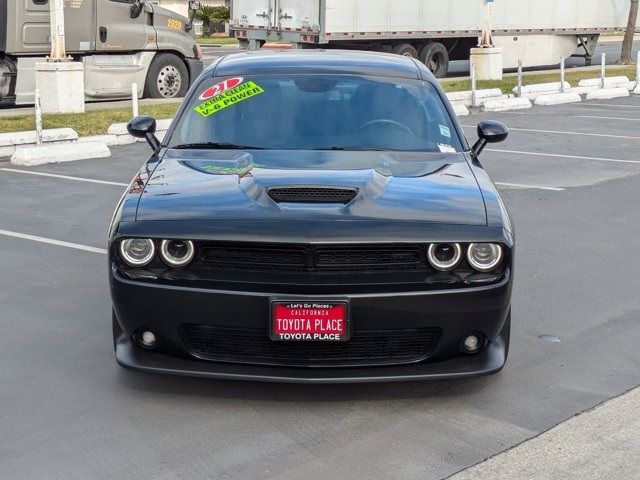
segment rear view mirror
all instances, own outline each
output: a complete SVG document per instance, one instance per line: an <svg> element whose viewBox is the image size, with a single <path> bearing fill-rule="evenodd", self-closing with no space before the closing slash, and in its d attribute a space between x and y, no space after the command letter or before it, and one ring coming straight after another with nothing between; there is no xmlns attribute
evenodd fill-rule
<svg viewBox="0 0 640 480"><path fill-rule="evenodd" d="M472 149L473 153L477 156L482 152L488 143L496 143L503 142L508 136L509 132L507 127L504 123L496 121L483 121L478 124L477 128L477 132L479 139L473 146Z"/></svg>
<svg viewBox="0 0 640 480"><path fill-rule="evenodd" d="M190 0L189 3L189 10L194 11L202 10L201 9L201 4L199 1L195 0Z"/></svg>
<svg viewBox="0 0 640 480"><path fill-rule="evenodd" d="M133 118L127 125L127 129L129 134L137 138L145 138L154 152L158 150L160 146L160 142L155 135L156 127L156 121L152 116L141 115Z"/></svg>

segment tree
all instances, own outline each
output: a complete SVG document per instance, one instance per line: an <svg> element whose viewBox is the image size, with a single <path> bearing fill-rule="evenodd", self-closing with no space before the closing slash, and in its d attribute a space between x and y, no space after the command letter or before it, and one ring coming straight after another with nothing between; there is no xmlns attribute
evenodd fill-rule
<svg viewBox="0 0 640 480"><path fill-rule="evenodd" d="M639 6L639 0L629 0L631 1L629 17L626 31L622 45L621 57L617 63L627 65L634 64L636 60L632 57L634 34L635 34L636 24L638 16Z"/></svg>
<svg viewBox="0 0 640 480"><path fill-rule="evenodd" d="M209 37L211 33L211 24L223 24L230 19L230 9L225 6L209 6L205 5L196 13L195 18L203 22L203 37Z"/></svg>

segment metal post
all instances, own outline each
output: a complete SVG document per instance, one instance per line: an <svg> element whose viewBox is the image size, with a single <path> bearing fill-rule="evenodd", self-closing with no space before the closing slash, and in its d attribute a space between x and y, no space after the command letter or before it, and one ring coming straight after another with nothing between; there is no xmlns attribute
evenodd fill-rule
<svg viewBox="0 0 640 480"><path fill-rule="evenodd" d="M65 43L64 18L64 0L52 0L50 3L50 25L51 47L50 60L57 61L64 60L66 56Z"/></svg>
<svg viewBox="0 0 640 480"><path fill-rule="evenodd" d="M520 99L522 96L522 73L523 75L522 66L522 60L518 60L517 87L517 95Z"/></svg>
<svg viewBox="0 0 640 480"><path fill-rule="evenodd" d="M477 105L476 90L477 87L476 82L476 65L472 63L471 68L471 101L472 107L476 107Z"/></svg>
<svg viewBox="0 0 640 480"><path fill-rule="evenodd" d="M560 72L561 76L560 81L560 92L563 93L565 92L565 59L561 57L561 68Z"/></svg>
<svg viewBox="0 0 640 480"><path fill-rule="evenodd" d="M638 53L637 63L636 82L636 87L638 90L636 91L640 91L640 50Z"/></svg>
<svg viewBox="0 0 640 480"><path fill-rule="evenodd" d="M136 83L131 84L132 104L132 113L133 117L137 117L139 115L138 94L138 88Z"/></svg>
<svg viewBox="0 0 640 480"><path fill-rule="evenodd" d="M42 110L41 103L40 90L36 88L34 93L35 113L36 138L37 147L42 145L43 130L42 121Z"/></svg>
<svg viewBox="0 0 640 480"><path fill-rule="evenodd" d="M601 59L601 88L603 89L605 88L606 68L606 54L602 52Z"/></svg>

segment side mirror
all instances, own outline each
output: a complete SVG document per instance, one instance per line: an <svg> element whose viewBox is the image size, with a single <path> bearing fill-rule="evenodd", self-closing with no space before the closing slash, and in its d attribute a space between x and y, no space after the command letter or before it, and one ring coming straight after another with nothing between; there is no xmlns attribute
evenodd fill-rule
<svg viewBox="0 0 640 480"><path fill-rule="evenodd" d="M156 120L150 116L143 115L135 117L127 124L127 129L129 134L137 138L145 138L154 152L158 150L160 146L160 142L155 135L156 127Z"/></svg>
<svg viewBox="0 0 640 480"><path fill-rule="evenodd" d="M144 6L145 0L136 0L132 3L130 11L130 18L134 19L139 17L143 10Z"/></svg>
<svg viewBox="0 0 640 480"><path fill-rule="evenodd" d="M488 143L496 143L503 142L508 136L509 132L507 127L504 123L496 121L483 121L478 124L477 128L477 132L479 139L473 146L472 149L473 153L478 157Z"/></svg>
<svg viewBox="0 0 640 480"><path fill-rule="evenodd" d="M188 32L192 30L193 26L193 22L197 11L202 9L200 1L196 0L189 0L188 6L189 12L189 18L187 23L185 26L185 30Z"/></svg>

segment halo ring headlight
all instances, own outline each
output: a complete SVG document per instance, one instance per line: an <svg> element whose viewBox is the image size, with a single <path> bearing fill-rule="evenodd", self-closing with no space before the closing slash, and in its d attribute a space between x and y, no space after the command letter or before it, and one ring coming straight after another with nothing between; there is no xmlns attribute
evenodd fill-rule
<svg viewBox="0 0 640 480"><path fill-rule="evenodd" d="M474 270L481 272L489 272L495 269L501 262L504 255L502 245L491 243L472 243L468 245L467 254L467 260Z"/></svg>
<svg viewBox="0 0 640 480"><path fill-rule="evenodd" d="M462 259L463 253L460 244L456 243L435 243L429 245L428 252L428 259L430 264L437 270L445 272L455 269L459 264Z"/></svg>
<svg viewBox="0 0 640 480"><path fill-rule="evenodd" d="M168 265L172 267L183 267L190 263L195 254L195 248L193 242L189 240L163 240L161 243L160 254L163 261Z"/></svg>
<svg viewBox="0 0 640 480"><path fill-rule="evenodd" d="M130 239L124 239L120 241L119 248L120 256L124 262L133 267L141 267L146 265L151 262L155 254L155 245L152 239L132 238Z"/></svg>

